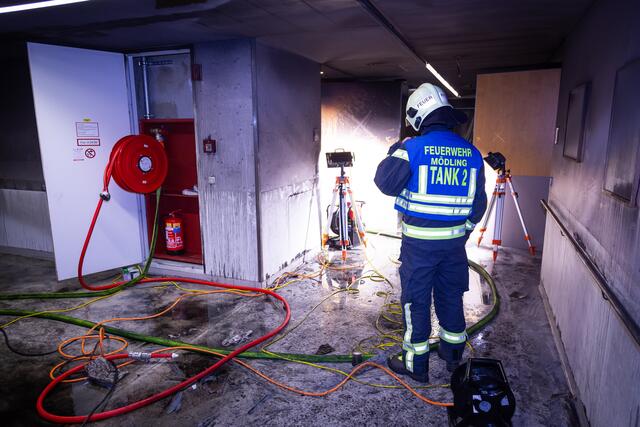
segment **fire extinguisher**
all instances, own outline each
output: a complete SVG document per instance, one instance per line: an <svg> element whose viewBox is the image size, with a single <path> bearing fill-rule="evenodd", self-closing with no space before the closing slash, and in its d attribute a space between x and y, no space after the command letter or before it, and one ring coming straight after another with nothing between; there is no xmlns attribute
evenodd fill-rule
<svg viewBox="0 0 640 427"><path fill-rule="evenodd" d="M179 255L183 254L185 249L184 242L184 226L183 219L177 215L177 211L171 211L164 220L166 250L167 254L174 255Z"/></svg>

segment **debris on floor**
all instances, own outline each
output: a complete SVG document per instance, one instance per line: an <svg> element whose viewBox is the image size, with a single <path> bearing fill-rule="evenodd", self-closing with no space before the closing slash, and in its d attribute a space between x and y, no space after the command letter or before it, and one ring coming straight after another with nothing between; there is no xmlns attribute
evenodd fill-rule
<svg viewBox="0 0 640 427"><path fill-rule="evenodd" d="M323 424L332 425L375 424L418 424L439 426L447 423L447 411L421 402L379 370L366 368L357 374L358 383L352 381L325 397L307 397L279 388L283 385L309 392L321 392L338 384L351 369L369 359L384 365L386 356L400 350L397 339L399 316L397 308L400 291L396 264L389 261L398 250L398 242L378 236L372 261L389 282L379 279L365 269L366 260L354 250L349 261L356 272L326 270L323 275L313 276L319 265L314 259L295 271L297 283L277 289L291 304L292 318L284 334L269 346L253 350L259 355L280 354L305 354L309 357L334 358L336 363L306 364L277 360L238 358L246 367L232 362L196 383L196 389L189 388L163 401L120 417L100 422L101 426L139 425L153 420L154 425L261 425ZM571 405L554 403L568 392L540 297L532 291L537 284L536 267L519 269L508 266L532 264L528 254L506 248L500 262L491 265L489 249L469 249L469 256L486 265L501 293L512 297L503 299L498 316L470 338L468 355L502 359L507 376L519 404L513 419L514 425L569 425ZM211 348L217 345L236 346L271 329L283 310L279 304L264 304L264 300L223 293L183 299L179 305L181 314L142 322L116 322L113 326L143 334L163 336ZM27 358L11 352L0 346L0 391L7 398L0 405L5 425L44 425L33 409L36 397L49 380L47 372L59 360L57 355ZM129 375L120 381L107 410L150 395L197 373L219 360L212 355L182 352L179 359L162 363L136 363L128 367ZM158 288L141 284L68 314L93 321L139 313L153 299L153 306L167 306L180 292L175 288ZM28 290L74 288L72 281L57 284L52 262L4 255L0 260L0 265L6 273L0 280L5 293L19 290L18 282ZM78 326L37 318L27 318L8 327L12 339L45 350L60 338L78 335ZM61 386L49 397L46 405L62 413L87 414L104 395L80 382ZM470 291L465 296L465 314L470 325L490 313L493 298L482 277L471 271ZM449 402L452 392L441 385L449 383L450 376L437 356L430 359L431 384L418 391L432 399ZM37 310L56 310L65 305L58 301L38 301ZM130 340L131 351L151 351L160 347ZM23 307L25 302L2 300L0 308ZM109 351L115 350L115 343L109 342ZM274 386L258 374L270 377ZM530 352L532 346L545 351ZM511 285L518 281L518 291ZM420 386L409 379L410 386ZM26 381L32 387L21 387Z"/></svg>

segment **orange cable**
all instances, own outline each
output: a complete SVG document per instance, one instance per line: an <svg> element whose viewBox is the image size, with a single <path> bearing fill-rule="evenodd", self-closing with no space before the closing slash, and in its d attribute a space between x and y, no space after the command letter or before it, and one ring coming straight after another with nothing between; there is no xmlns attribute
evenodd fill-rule
<svg viewBox="0 0 640 427"><path fill-rule="evenodd" d="M424 396L386 367L373 362L365 362L357 366L341 381L335 386L327 390L319 392L311 392L298 389L280 382L270 377L243 361L233 358L234 362L248 369L270 383L288 391L296 393L304 396L319 397L324 397L338 390L350 380L359 371L367 367L373 367L381 370L394 379L401 385L412 393L417 398L426 403L437 406L446 407L453 406L453 403L434 401ZM225 356L214 351L186 346L178 346L159 349L152 352L153 354L170 350L181 349L212 354L221 357Z"/></svg>
<svg viewBox="0 0 640 427"><path fill-rule="evenodd" d="M124 338L118 337L105 336L103 325L106 323L118 321L132 321L152 319L163 315L174 308L184 298L190 296L195 296L219 293L231 293L249 297L257 297L261 294L243 293L238 293L237 291L221 290L203 291L197 290L179 296L173 303L163 310L157 313L147 316L127 317L107 319L95 324L86 334L70 338L61 342L58 347L58 353L67 360L56 365L50 370L49 375L51 379L55 379L55 373L71 359L78 360L91 360L97 357L115 354L122 351L128 347L128 343ZM81 349L81 356L74 356L65 352L63 349L66 345L76 341L80 341ZM113 340L121 342L122 346L116 350L104 353L104 341L105 337L109 340ZM95 355L86 350L86 341L90 339L98 339L98 346L100 350L100 355ZM62 382L76 382L85 380L86 377L71 379ZM134 363L133 361L128 361L116 366L121 367ZM98 334L91 334L99 327Z"/></svg>
<svg viewBox="0 0 640 427"><path fill-rule="evenodd" d="M123 350L128 346L128 342L120 337L105 336L103 325L110 322L147 320L162 316L171 310L186 297L190 296L229 292L224 290L216 290L212 291L198 291L180 296L164 310L147 316L122 317L107 319L95 324L86 334L65 340L59 346L59 354L68 359L74 358L80 360L92 359L98 357L86 352L84 343L89 339L98 339L101 356L105 355L103 345L105 338L109 340L113 339L122 342L123 346L116 350L108 353L106 355L114 354ZM437 402L425 397L387 368L372 362L364 362L356 367L342 380L335 386L327 390L319 392L312 392L301 390L280 382L268 376L245 362L234 358L233 361L251 371L268 382L288 391L305 396L318 397L324 397L338 390L354 377L357 372L367 367L373 367L381 370L390 376L419 399L426 403L442 407L453 406L452 403ZM286 272L275 281L277 287L284 276L296 276L296 278L313 278L321 274L325 268L340 270L349 267L331 267L324 263L319 271L311 274L305 275L292 272ZM62 348L67 344L78 340L81 341L82 356L74 357L64 352ZM155 353L177 349L181 349L211 354L221 357L225 356L214 351L186 346L178 346L157 350L151 353ZM50 372L50 377L55 379L55 372L69 360L67 360L53 367ZM65 380L65 382L73 382L84 381L86 377ZM116 366L121 368L134 362L133 359ZM242 296L259 296L250 294L242 294ZM98 334L90 334L98 328Z"/></svg>

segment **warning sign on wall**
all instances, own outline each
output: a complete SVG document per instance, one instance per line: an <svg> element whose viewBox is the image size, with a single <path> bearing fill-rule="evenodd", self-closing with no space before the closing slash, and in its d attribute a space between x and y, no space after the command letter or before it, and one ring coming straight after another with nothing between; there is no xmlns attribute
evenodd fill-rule
<svg viewBox="0 0 640 427"><path fill-rule="evenodd" d="M76 122L76 136L79 138L84 138L99 137L99 127L97 122Z"/></svg>
<svg viewBox="0 0 640 427"><path fill-rule="evenodd" d="M77 145L80 146L100 146L100 139L94 138L78 138L77 141Z"/></svg>

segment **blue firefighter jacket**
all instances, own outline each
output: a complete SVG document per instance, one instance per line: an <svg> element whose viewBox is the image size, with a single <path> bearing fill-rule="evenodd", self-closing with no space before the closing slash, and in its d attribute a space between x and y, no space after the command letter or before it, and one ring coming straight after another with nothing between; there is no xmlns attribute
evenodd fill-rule
<svg viewBox="0 0 640 427"><path fill-rule="evenodd" d="M422 247L427 246L432 249L444 249L463 246L476 223L480 221L486 209L487 201L485 191L484 163L480 152L470 143L453 132L448 124L434 123L421 127L421 135L401 143L394 144L389 150L389 154L379 165L374 179L377 186L384 194L396 197L395 208L403 214L402 230L405 240L414 241Z"/></svg>

